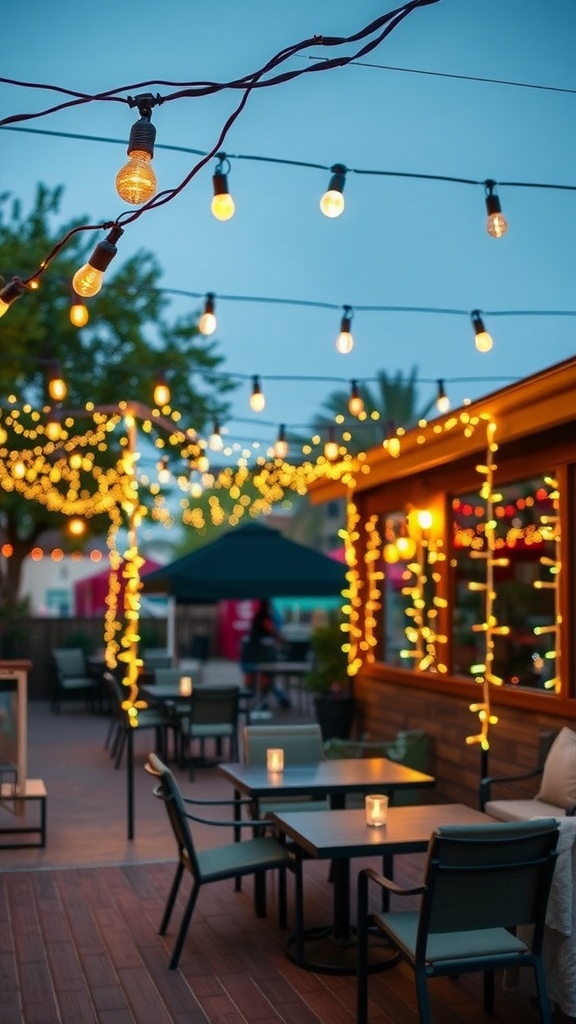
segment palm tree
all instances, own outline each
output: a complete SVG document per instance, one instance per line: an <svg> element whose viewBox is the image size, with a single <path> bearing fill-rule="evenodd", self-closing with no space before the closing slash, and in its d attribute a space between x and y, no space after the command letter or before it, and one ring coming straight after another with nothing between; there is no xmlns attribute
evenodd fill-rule
<svg viewBox="0 0 576 1024"><path fill-rule="evenodd" d="M385 437L398 427L408 428L416 424L420 419L427 418L435 403L435 398L430 399L423 407L418 408L418 368L414 366L405 378L401 370L392 377L385 371L378 371L375 389L365 383L359 383L356 390L365 407L360 418L349 412L350 391L337 390L331 393L322 405L312 424L313 432L325 436L330 430L335 440L341 441L345 432L352 434L351 440L345 442L349 452L364 451L382 444Z"/></svg>
<svg viewBox="0 0 576 1024"><path fill-rule="evenodd" d="M418 401L418 368L413 366L406 378L400 370L392 377L385 371L378 372L375 389L364 383L358 384L357 391L365 406L361 418L352 415L349 410L350 391L336 390L327 397L312 422L312 434L319 434L324 442L329 437L345 445L349 452L355 453L382 445L384 439L400 427L407 429L428 416L435 403L434 397L419 408ZM285 533L323 551L334 547L338 527L343 525L345 517L344 501L338 502L339 508L331 501L328 506L311 506L307 496L297 499L293 517ZM309 442L290 437L291 447ZM352 436L344 440L344 434Z"/></svg>

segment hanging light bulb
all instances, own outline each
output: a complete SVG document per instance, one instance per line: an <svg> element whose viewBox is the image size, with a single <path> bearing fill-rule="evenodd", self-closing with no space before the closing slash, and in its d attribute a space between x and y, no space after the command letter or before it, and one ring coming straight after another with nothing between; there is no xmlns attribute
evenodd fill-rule
<svg viewBox="0 0 576 1024"><path fill-rule="evenodd" d="M71 324L79 328L84 326L88 323L89 317L89 313L86 304L82 301L81 297L72 290L72 299L69 312L69 317Z"/></svg>
<svg viewBox="0 0 576 1024"><path fill-rule="evenodd" d="M343 308L344 314L341 319L340 330L336 340L336 350L342 354L347 354L351 352L354 344L354 340L350 330L353 314L352 307L344 304Z"/></svg>
<svg viewBox="0 0 576 1024"><path fill-rule="evenodd" d="M154 152L156 130L150 121L153 104L156 102L151 94L143 94L135 98L134 104L139 107L140 119L132 125L127 150L129 160L118 172L116 178L116 188L119 195L125 202L136 205L148 202L157 192L157 179L151 163Z"/></svg>
<svg viewBox="0 0 576 1024"><path fill-rule="evenodd" d="M400 439L397 434L394 422L390 421L388 425L388 432L383 441L383 446L391 457L396 458L400 455Z"/></svg>
<svg viewBox="0 0 576 1024"><path fill-rule="evenodd" d="M204 454L198 456L197 463L197 467L198 471L202 474L208 472L210 465L208 457Z"/></svg>
<svg viewBox="0 0 576 1024"><path fill-rule="evenodd" d="M166 377L164 372L160 372L157 376L153 393L153 401L157 406L162 407L169 404L171 395L169 387L167 384Z"/></svg>
<svg viewBox="0 0 576 1024"><path fill-rule="evenodd" d="M473 327L475 334L475 346L479 352L485 353L491 350L493 346L493 340L490 334L486 330L479 310L472 310L471 316Z"/></svg>
<svg viewBox="0 0 576 1024"><path fill-rule="evenodd" d="M223 442L220 430L219 422L215 419L213 427L213 431L208 442L210 449L216 452L222 451L223 447Z"/></svg>
<svg viewBox="0 0 576 1024"><path fill-rule="evenodd" d="M357 382L358 381L352 380L351 385L351 391L348 403L348 408L351 415L358 416L364 411L364 402L360 394Z"/></svg>
<svg viewBox="0 0 576 1024"><path fill-rule="evenodd" d="M50 441L55 442L60 438L61 432L60 413L56 410L50 410L48 418L45 427L45 435Z"/></svg>
<svg viewBox="0 0 576 1024"><path fill-rule="evenodd" d="M328 438L324 446L324 455L327 460L331 462L336 461L339 456L339 447L338 443L335 439L334 432L334 427L329 427L328 432Z"/></svg>
<svg viewBox="0 0 576 1024"><path fill-rule="evenodd" d="M287 457L289 450L289 446L285 434L285 425L281 424L279 428L278 436L274 446L274 457L277 459L284 459Z"/></svg>
<svg viewBox="0 0 576 1024"><path fill-rule="evenodd" d="M450 407L450 401L445 391L443 379L439 379L437 382L438 388L436 403L438 411L441 413L446 413Z"/></svg>
<svg viewBox="0 0 576 1024"><path fill-rule="evenodd" d="M485 202L488 216L487 221L487 231L493 238L500 238L504 236L508 229L508 224L501 211L501 207L499 197L495 192L496 182L492 180L485 181L486 197Z"/></svg>
<svg viewBox="0 0 576 1024"><path fill-rule="evenodd" d="M253 380L252 392L250 398L250 406L253 411L260 412L265 408L265 397L262 392L258 376L253 376L252 380Z"/></svg>
<svg viewBox="0 0 576 1024"><path fill-rule="evenodd" d="M344 211L345 205L343 194L347 170L345 166L341 164L335 164L330 168L332 176L330 179L327 191L322 196L320 200L320 208L323 214L329 218L336 218Z"/></svg>
<svg viewBox="0 0 576 1024"><path fill-rule="evenodd" d="M164 456L157 462L156 466L158 474L158 480L159 484L164 485L168 484L170 480L169 461L168 456Z"/></svg>
<svg viewBox="0 0 576 1024"><path fill-rule="evenodd" d="M62 401L67 396L67 386L62 376L60 366L57 361L50 361L48 369L48 392L51 399L56 402Z"/></svg>
<svg viewBox="0 0 576 1024"><path fill-rule="evenodd" d="M116 224L103 242L98 243L89 261L75 273L72 282L72 286L76 293L83 297L90 297L96 295L102 287L104 273L117 252L116 243L123 233L123 229Z"/></svg>
<svg viewBox="0 0 576 1024"><path fill-rule="evenodd" d="M228 190L227 175L230 169L230 164L224 154L218 154L218 163L212 178L213 186L213 197L211 203L211 211L214 217L221 221L226 221L232 218L235 212L235 206L234 201Z"/></svg>
<svg viewBox="0 0 576 1024"><path fill-rule="evenodd" d="M15 277L7 284L2 284L0 291L0 317L4 316L11 304L22 295L25 290L25 286L19 277Z"/></svg>
<svg viewBox="0 0 576 1024"><path fill-rule="evenodd" d="M217 325L216 317L214 313L215 303L215 297L213 293L208 293L205 300L204 311L199 320L198 327L200 333L207 336L213 334Z"/></svg>

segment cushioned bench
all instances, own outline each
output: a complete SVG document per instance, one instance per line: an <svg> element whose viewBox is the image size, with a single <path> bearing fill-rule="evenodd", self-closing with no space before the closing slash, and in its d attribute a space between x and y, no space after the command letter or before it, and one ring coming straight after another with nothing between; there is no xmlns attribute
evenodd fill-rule
<svg viewBox="0 0 576 1024"><path fill-rule="evenodd" d="M543 732L540 737L537 768L519 775L484 778L480 784L480 806L482 810L502 821L522 820L543 816L562 817L576 814L576 733L564 726L558 733L551 731ZM531 778L540 779L539 789L532 798L493 799L492 788L525 780Z"/></svg>

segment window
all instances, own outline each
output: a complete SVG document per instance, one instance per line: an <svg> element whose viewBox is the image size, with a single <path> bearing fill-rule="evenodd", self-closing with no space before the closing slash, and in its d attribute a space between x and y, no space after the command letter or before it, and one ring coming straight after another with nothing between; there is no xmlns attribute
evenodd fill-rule
<svg viewBox="0 0 576 1024"><path fill-rule="evenodd" d="M559 612L559 553L560 529L556 481L550 476L539 476L500 486L493 502L493 530L487 520L487 506L475 493L457 495L452 503L454 605L452 619L453 671L458 674L480 675L487 649L493 652L491 673L508 687L535 688L552 693L559 689L557 655Z"/></svg>

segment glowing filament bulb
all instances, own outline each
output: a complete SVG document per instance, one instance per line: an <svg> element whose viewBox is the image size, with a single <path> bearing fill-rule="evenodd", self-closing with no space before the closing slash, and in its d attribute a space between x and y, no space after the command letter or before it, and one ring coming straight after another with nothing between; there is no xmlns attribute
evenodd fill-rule
<svg viewBox="0 0 576 1024"><path fill-rule="evenodd" d="M55 362L51 367L49 375L48 386L48 392L52 400L58 402L62 401L67 396L67 387L65 382L62 377L59 365Z"/></svg>
<svg viewBox="0 0 576 1024"><path fill-rule="evenodd" d="M274 457L278 459L284 459L287 457L289 449L285 434L285 425L280 425L278 436L274 446Z"/></svg>
<svg viewBox="0 0 576 1024"><path fill-rule="evenodd" d="M342 354L349 354L354 346L354 340L351 331L352 308L346 304L343 308L344 314L341 320L340 328L340 332L337 337L336 342L336 350Z"/></svg>
<svg viewBox="0 0 576 1024"><path fill-rule="evenodd" d="M209 439L208 443L211 450L217 452L222 451L223 447L223 442L218 421L214 422L213 432Z"/></svg>
<svg viewBox="0 0 576 1024"><path fill-rule="evenodd" d="M229 163L222 154L217 165L212 179L213 185L213 197L211 203L211 211L214 217L221 221L226 221L232 218L235 212L235 206L234 201L228 190L227 173L229 167Z"/></svg>
<svg viewBox="0 0 576 1024"><path fill-rule="evenodd" d="M208 293L205 302L204 311L199 320L198 324L198 328L201 334L208 336L214 333L217 325L216 317L214 313L215 303L213 293Z"/></svg>
<svg viewBox="0 0 576 1024"><path fill-rule="evenodd" d="M501 211L500 199L494 191L496 183L491 180L485 181L486 193L486 210L488 215L487 220L487 231L493 238L502 238L508 229L508 224Z"/></svg>
<svg viewBox="0 0 576 1024"><path fill-rule="evenodd" d="M486 332L482 318L481 318L478 310L472 312L472 322L475 334L475 346L478 351L484 353L489 352L493 346L493 340L490 334Z"/></svg>
<svg viewBox="0 0 576 1024"><path fill-rule="evenodd" d="M89 313L86 304L82 302L80 296L74 294L72 300L69 312L69 318L72 325L79 328L84 326L88 323L89 317Z"/></svg>
<svg viewBox="0 0 576 1024"><path fill-rule="evenodd" d="M75 273L72 282L72 287L77 294L83 297L91 297L99 292L103 283L104 273L117 252L115 243L123 233L123 229L116 225L104 241L98 243L89 261Z"/></svg>
<svg viewBox="0 0 576 1024"><path fill-rule="evenodd" d="M339 455L339 446L334 436L334 428L329 428L329 435L324 447L324 455L327 461L333 462L337 460Z"/></svg>
<svg viewBox="0 0 576 1024"><path fill-rule="evenodd" d="M450 401L446 394L444 386L444 381L440 379L438 382L438 392L436 402L437 408L440 413L446 413L450 407Z"/></svg>
<svg viewBox="0 0 576 1024"><path fill-rule="evenodd" d="M364 402L360 394L357 382L352 380L351 385L351 391L348 403L348 408L351 415L358 416L364 411Z"/></svg>
<svg viewBox="0 0 576 1024"><path fill-rule="evenodd" d="M250 406L253 411L260 412L265 408L265 397L262 391L258 376L253 376L253 386L250 398Z"/></svg>
<svg viewBox="0 0 576 1024"><path fill-rule="evenodd" d="M4 316L10 306L15 300L21 296L25 289L24 285L20 278L15 277L12 281L2 287L0 291L0 317Z"/></svg>
<svg viewBox="0 0 576 1024"><path fill-rule="evenodd" d="M167 384L164 374L160 374L157 380L154 388L153 397L154 403L160 407L168 405L170 401L170 390Z"/></svg>
<svg viewBox="0 0 576 1024"><path fill-rule="evenodd" d="M327 191L323 194L320 200L320 209L325 216L332 219L341 215L345 207L345 203L343 195L346 173L346 168L341 164L335 164L331 169L332 174Z"/></svg>
<svg viewBox="0 0 576 1024"><path fill-rule="evenodd" d="M116 177L116 188L119 195L124 201L134 205L139 205L148 201L157 193L157 179L151 164L153 155L156 130L150 121L151 107L148 103L153 98L148 94L140 98L144 101L140 106L141 118L132 126L127 151L129 159L127 163L121 168Z"/></svg>

